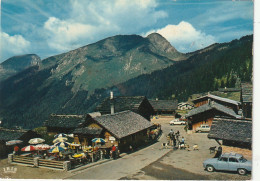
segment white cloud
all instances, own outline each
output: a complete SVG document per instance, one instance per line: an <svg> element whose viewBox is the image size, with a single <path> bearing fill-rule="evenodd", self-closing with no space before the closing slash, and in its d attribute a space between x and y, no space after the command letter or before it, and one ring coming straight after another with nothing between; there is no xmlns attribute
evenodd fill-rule
<svg viewBox="0 0 260 181"><path fill-rule="evenodd" d="M0 60L4 60L8 58L9 58L14 55L25 54L29 52L30 48L30 42L26 40L23 36L19 35L15 35L11 36L8 34L4 32L0 32L1 46L1 53Z"/></svg>
<svg viewBox="0 0 260 181"><path fill-rule="evenodd" d="M176 25L168 25L161 29L156 30L152 30L145 34L147 35L153 32L159 33L160 34L164 37L179 51L184 53L194 51L208 46L216 42L216 38L212 35L208 35L200 31L195 29L190 23L183 21Z"/></svg>
<svg viewBox="0 0 260 181"><path fill-rule="evenodd" d="M165 17L168 15L163 11L159 11L155 10L157 4L155 0L130 0L132 1L124 0L116 0L106 1L100 0L90 1L70 0L71 7L71 11L67 19L60 19L56 17L51 17L44 23L44 31L49 47L53 48L59 51L65 51L94 42L106 37L121 34L126 34L138 32L144 27L151 26L156 23L160 19Z"/></svg>

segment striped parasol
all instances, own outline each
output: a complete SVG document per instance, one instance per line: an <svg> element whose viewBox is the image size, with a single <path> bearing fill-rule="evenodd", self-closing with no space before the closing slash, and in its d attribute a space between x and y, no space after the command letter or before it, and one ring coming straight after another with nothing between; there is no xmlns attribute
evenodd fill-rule
<svg viewBox="0 0 260 181"><path fill-rule="evenodd" d="M52 153L57 153L65 150L65 148L58 146L55 147L50 150L48 151Z"/></svg>
<svg viewBox="0 0 260 181"><path fill-rule="evenodd" d="M55 146L59 146L65 148L66 148L71 144L67 142L59 142L54 144Z"/></svg>
<svg viewBox="0 0 260 181"><path fill-rule="evenodd" d="M30 139L28 143L33 144L39 144L45 142L45 140L41 138L32 138L34 139Z"/></svg>
<svg viewBox="0 0 260 181"><path fill-rule="evenodd" d="M35 146L29 145L30 146L26 146L21 149L21 151L35 151L36 150Z"/></svg>
<svg viewBox="0 0 260 181"><path fill-rule="evenodd" d="M39 144L35 146L35 149L38 150L48 150L52 147L50 145L46 144Z"/></svg>
<svg viewBox="0 0 260 181"><path fill-rule="evenodd" d="M91 140L93 141L91 142L96 143L105 143L105 140L102 138L95 138Z"/></svg>
<svg viewBox="0 0 260 181"><path fill-rule="evenodd" d="M64 142L68 140L68 138L64 137L59 137L55 139L54 138L53 143Z"/></svg>
<svg viewBox="0 0 260 181"><path fill-rule="evenodd" d="M67 134L63 133L58 133L60 134L57 134L53 137L56 138L63 137L67 137Z"/></svg>
<svg viewBox="0 0 260 181"><path fill-rule="evenodd" d="M8 146L19 144L24 142L21 140L9 140L11 141L7 141L6 144Z"/></svg>

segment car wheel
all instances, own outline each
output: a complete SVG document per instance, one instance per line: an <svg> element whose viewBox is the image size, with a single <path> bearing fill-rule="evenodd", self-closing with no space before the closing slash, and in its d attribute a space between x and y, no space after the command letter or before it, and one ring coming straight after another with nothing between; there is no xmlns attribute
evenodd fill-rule
<svg viewBox="0 0 260 181"><path fill-rule="evenodd" d="M247 172L245 169L241 168L239 169L238 170L238 174L241 175L245 175Z"/></svg>
<svg viewBox="0 0 260 181"><path fill-rule="evenodd" d="M206 169L208 172L213 172L214 171L214 167L212 165L208 165L207 164Z"/></svg>

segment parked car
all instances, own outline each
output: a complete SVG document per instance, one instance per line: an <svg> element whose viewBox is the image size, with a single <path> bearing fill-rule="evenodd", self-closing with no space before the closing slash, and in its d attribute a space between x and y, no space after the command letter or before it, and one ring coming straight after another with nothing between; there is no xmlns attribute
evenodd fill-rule
<svg viewBox="0 0 260 181"><path fill-rule="evenodd" d="M247 172L251 172L252 166L252 162L244 158L243 155L235 153L224 153L218 158L214 158L208 159L203 162L203 167L209 172L213 172L214 170L231 171L236 171L241 175L245 175Z"/></svg>
<svg viewBox="0 0 260 181"><path fill-rule="evenodd" d="M200 127L196 128L196 132L209 132L210 130L210 126L205 124L206 125L202 124L204 125L200 125Z"/></svg>
<svg viewBox="0 0 260 181"><path fill-rule="evenodd" d="M175 119L171 121L170 120L170 125L185 125L186 123L186 122L181 120L178 118Z"/></svg>

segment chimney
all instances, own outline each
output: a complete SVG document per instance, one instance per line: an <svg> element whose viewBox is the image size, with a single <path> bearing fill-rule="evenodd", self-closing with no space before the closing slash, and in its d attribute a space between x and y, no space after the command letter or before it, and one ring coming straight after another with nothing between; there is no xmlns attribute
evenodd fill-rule
<svg viewBox="0 0 260 181"><path fill-rule="evenodd" d="M114 110L114 102L113 93L111 90L110 95L110 101L111 111L111 115L113 115L115 111Z"/></svg>
<svg viewBox="0 0 260 181"><path fill-rule="evenodd" d="M110 98L112 101L113 97L113 91L111 91L110 94Z"/></svg>

